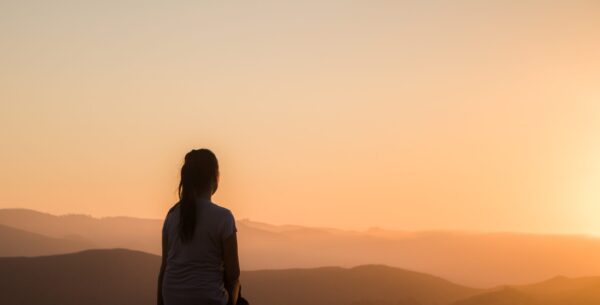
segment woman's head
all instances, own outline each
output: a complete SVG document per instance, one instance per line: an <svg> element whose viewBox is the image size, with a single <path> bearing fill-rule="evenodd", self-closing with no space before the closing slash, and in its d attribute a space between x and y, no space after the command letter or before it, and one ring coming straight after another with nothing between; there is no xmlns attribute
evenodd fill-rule
<svg viewBox="0 0 600 305"><path fill-rule="evenodd" d="M202 148L204 149L195 149L189 152L185 156L184 163L181 169L181 178L179 190L180 198L184 195L183 192L189 192L194 197L207 193L211 195L218 189L219 175L218 161L215 155L212 151Z"/></svg>
<svg viewBox="0 0 600 305"><path fill-rule="evenodd" d="M184 163L181 169L181 179L179 185L179 196L180 220L179 231L181 240L184 242L191 240L193 236L196 223L196 206L195 201L198 196L210 196L218 189L219 177L218 161L214 153L207 149L194 149L185 155Z"/></svg>

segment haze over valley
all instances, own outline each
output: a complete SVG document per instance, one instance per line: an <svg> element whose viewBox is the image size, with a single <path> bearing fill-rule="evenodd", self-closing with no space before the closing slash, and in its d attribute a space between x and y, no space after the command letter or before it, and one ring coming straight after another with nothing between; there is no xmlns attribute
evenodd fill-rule
<svg viewBox="0 0 600 305"><path fill-rule="evenodd" d="M194 196L208 199L229 210L236 222L243 295L254 305L600 305L600 0L543 1L539 0L315 1L157 1L153 0L81 1L0 0L0 10L0 305L155 305L163 220L172 206ZM171 254L167 280L188 273L175 271L212 260L212 271L225 265L229 275L236 274L233 239L226 238L219 248L212 234L204 252L222 254L221 259L194 255L189 266ZM182 208L185 220L177 232L169 221L167 233L185 238L195 215ZM227 231L218 226L222 237L231 232L232 216L227 212Z"/></svg>
<svg viewBox="0 0 600 305"><path fill-rule="evenodd" d="M481 288L489 288L505 284L518 285L540 282L557 276L580 277L600 275L600 238L576 235L551 235L508 233L487 233L434 231L414 232L389 231L375 228L364 231L354 231L296 226L276 226L243 219L237 221L241 269L248 270L310 268L329 266L352 267L367 264L380 264L435 275L463 285ZM0 246L0 256L35 256L67 253L89 249L108 248L125 248L159 255L162 220L124 217L96 218L83 215L67 215L59 216L22 209L0 209Z"/></svg>
<svg viewBox="0 0 600 305"><path fill-rule="evenodd" d="M435 276L379 265L365 265L352 268L332 267L254 271L244 271L241 276L242 294L256 304L273 305L497 305L593 305L600 302L600 277L574 278L558 277L530 285L479 289L457 284ZM155 304L156 273L159 267L160 257L146 253L122 249L92 250L71 254L27 258L23 257L0 257L0 273L7 276L0 277L0 292L4 304L34 305L45 304L78 305L104 305Z"/></svg>

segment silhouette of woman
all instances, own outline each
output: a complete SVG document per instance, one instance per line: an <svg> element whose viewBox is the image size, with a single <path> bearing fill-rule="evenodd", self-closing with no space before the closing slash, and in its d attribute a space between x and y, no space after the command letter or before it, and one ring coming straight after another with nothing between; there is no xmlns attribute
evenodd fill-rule
<svg viewBox="0 0 600 305"><path fill-rule="evenodd" d="M162 236L162 264L159 272L157 305L215 305L238 304L239 288L239 267L235 221L231 211L212 202L211 197L218 188L219 178L218 162L214 153L207 149L195 149L186 154L184 163L181 169L181 180L179 186L179 201L169 211L164 222Z"/></svg>

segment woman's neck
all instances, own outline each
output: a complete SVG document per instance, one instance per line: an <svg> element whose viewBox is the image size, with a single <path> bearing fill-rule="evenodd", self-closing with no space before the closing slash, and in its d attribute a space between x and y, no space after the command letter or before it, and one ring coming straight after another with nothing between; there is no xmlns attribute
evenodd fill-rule
<svg viewBox="0 0 600 305"><path fill-rule="evenodd" d="M199 192L201 193L196 193L195 199L206 200L211 201L212 195L210 192Z"/></svg>

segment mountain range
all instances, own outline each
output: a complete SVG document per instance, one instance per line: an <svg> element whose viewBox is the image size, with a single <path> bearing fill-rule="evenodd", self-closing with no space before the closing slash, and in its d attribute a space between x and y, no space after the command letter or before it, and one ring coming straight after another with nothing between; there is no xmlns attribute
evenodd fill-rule
<svg viewBox="0 0 600 305"><path fill-rule="evenodd" d="M476 289L453 283L435 276L381 265L364 265L351 268L331 267L296 269L249 271L242 272L241 279L244 295L252 304L273 305L501 305L600 305L600 277L576 278L557 277L534 285L500 287L489 289ZM106 249L102 250L88 250L76 253L36 257L0 257L0 293L2 304L11 305L104 305L155 304L156 280L160 260L158 256L142 252L123 249Z"/></svg>
<svg viewBox="0 0 600 305"><path fill-rule="evenodd" d="M241 266L243 270L310 268L329 266L349 267L367 264L381 264L436 275L454 282L472 287L489 288L504 284L521 285L542 281L560 275L571 277L586 277L600 274L600 239L588 236L505 233L450 232L442 231L416 232L386 230L374 228L363 231L355 231L297 226L277 226L243 219L237 221ZM22 209L1 209L0 214L0 256L35 256L66 253L89 249L124 248L156 254L160 254L160 234L162 220L125 217L96 218L83 215L67 215L59 216Z"/></svg>

